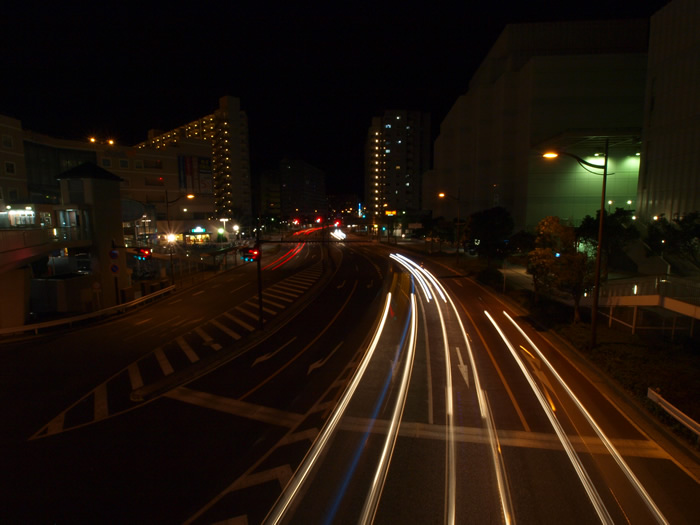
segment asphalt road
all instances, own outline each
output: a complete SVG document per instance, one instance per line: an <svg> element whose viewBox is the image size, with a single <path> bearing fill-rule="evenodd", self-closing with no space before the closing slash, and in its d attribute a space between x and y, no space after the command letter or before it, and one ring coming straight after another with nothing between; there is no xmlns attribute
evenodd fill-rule
<svg viewBox="0 0 700 525"><path fill-rule="evenodd" d="M0 438L3 449L0 523L260 523L264 521L296 523L515 523L694 523L700 509L700 485L572 360L564 356L548 337L494 295L450 269L412 255L435 279L390 256L394 250L372 243L318 244L312 236L267 252L262 260L264 329L259 330L256 265L246 264L122 318L74 330L2 344L0 414L5 422Z"/></svg>

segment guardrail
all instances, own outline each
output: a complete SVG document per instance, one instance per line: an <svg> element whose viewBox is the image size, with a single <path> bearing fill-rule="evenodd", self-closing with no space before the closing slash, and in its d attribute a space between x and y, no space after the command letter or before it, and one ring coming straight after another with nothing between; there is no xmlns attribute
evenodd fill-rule
<svg viewBox="0 0 700 525"><path fill-rule="evenodd" d="M656 403L671 416L690 430L695 434L697 439L700 440L700 424L675 407L661 396L658 392L651 388L648 388L647 397L652 401Z"/></svg>
<svg viewBox="0 0 700 525"><path fill-rule="evenodd" d="M5 335L33 332L38 335L40 329L51 328L63 325L71 326L74 323L93 318L112 315L124 312L129 309L150 301L175 289L176 285L171 286L144 296L135 300L85 314L76 316L15 327L0 329L0 336Z"/></svg>

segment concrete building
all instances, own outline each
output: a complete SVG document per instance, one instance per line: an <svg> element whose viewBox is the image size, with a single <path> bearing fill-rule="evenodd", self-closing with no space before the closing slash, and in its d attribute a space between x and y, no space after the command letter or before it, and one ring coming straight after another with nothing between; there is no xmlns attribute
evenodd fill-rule
<svg viewBox="0 0 700 525"><path fill-rule="evenodd" d="M638 192L638 214L646 220L663 215L669 220L679 218L690 212L700 211L700 30L700 3L696 0L674 0L651 17L648 69L644 110L644 128Z"/></svg>
<svg viewBox="0 0 700 525"><path fill-rule="evenodd" d="M598 155L607 136L615 139L610 151L613 176L609 178L609 194L615 203L631 201L632 208L636 205L636 188L646 71L648 20L561 22L510 25L505 28L472 78L468 92L459 98L441 124L440 133L434 145L434 168L425 178L423 188L425 206L433 210L433 215L451 219L459 215L464 219L474 212L501 205L511 212L517 229L534 227L545 215L557 215L569 223L577 224L588 214L594 216L600 205L601 177L583 170L574 162L547 162L541 156L544 150L555 147L583 157ZM440 191L450 195L453 199L438 199Z"/></svg>
<svg viewBox="0 0 700 525"><path fill-rule="evenodd" d="M418 213L422 208L422 197L421 190L423 174L431 167L431 127L429 114L416 111L394 110L385 112L382 116L374 117L369 128L365 150L365 198L368 216L375 220L390 214Z"/></svg>
<svg viewBox="0 0 700 525"><path fill-rule="evenodd" d="M196 164L193 168L197 176L193 178L180 178L179 185L181 190L186 191L189 183L196 186L195 191L214 193L214 215L217 220L225 219L247 225L251 224L253 216L252 205L248 123L246 113L240 109L240 99L229 96L225 96L219 99L219 106L213 113L169 131L149 130L147 141L136 146L141 149L158 149L179 144L185 139L197 139L207 141L210 145L211 168Z"/></svg>
<svg viewBox="0 0 700 525"><path fill-rule="evenodd" d="M321 170L310 164L300 160L291 160L285 159L280 162L279 169L280 202L282 220L298 220L312 222L318 216L326 217L328 210L325 183L325 173Z"/></svg>
<svg viewBox="0 0 700 525"><path fill-rule="evenodd" d="M167 233L174 233L179 242L213 241L221 224L214 219L214 193L199 187L194 199L185 201L184 196L194 189L192 182L211 165L211 144L202 139L184 139L177 144L157 149L124 147L109 140L68 141L24 130L19 120L0 116L0 166L4 167L0 181L0 284L7 299L0 312L0 326L12 326L26 323L30 312L81 312L114 304L131 296L131 270L126 263L125 251L129 246L164 243ZM86 166L92 166L90 174L83 172Z"/></svg>
<svg viewBox="0 0 700 525"><path fill-rule="evenodd" d="M0 209L4 209L5 205L14 202L28 202L28 195L24 152L23 131L19 120L0 115Z"/></svg>

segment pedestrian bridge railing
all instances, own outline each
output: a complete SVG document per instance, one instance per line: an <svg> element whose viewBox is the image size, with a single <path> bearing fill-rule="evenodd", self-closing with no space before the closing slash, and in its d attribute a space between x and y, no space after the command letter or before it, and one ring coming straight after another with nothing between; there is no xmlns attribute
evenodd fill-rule
<svg viewBox="0 0 700 525"><path fill-rule="evenodd" d="M41 330L65 326L69 327L76 323L90 319L108 316L123 313L131 309L142 305L175 290L175 285L171 285L161 290L143 296L135 300L85 314L42 322L14 327L4 328L0 328L0 336L27 333L32 332L37 335Z"/></svg>

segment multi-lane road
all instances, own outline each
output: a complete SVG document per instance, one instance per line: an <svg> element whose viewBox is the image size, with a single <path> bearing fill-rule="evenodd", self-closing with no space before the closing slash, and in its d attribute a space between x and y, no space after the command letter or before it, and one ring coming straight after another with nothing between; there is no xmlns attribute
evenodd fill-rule
<svg viewBox="0 0 700 525"><path fill-rule="evenodd" d="M516 523L695 523L700 509L700 489L694 469L675 460L621 409L576 361L567 358L519 312L502 303L498 297L450 269L375 243L349 242L326 245L311 236L266 251L261 263L262 301L258 295L256 264L245 264L122 318L83 328L20 341L3 341L0 355L3 464L0 522L16 523Z"/></svg>

